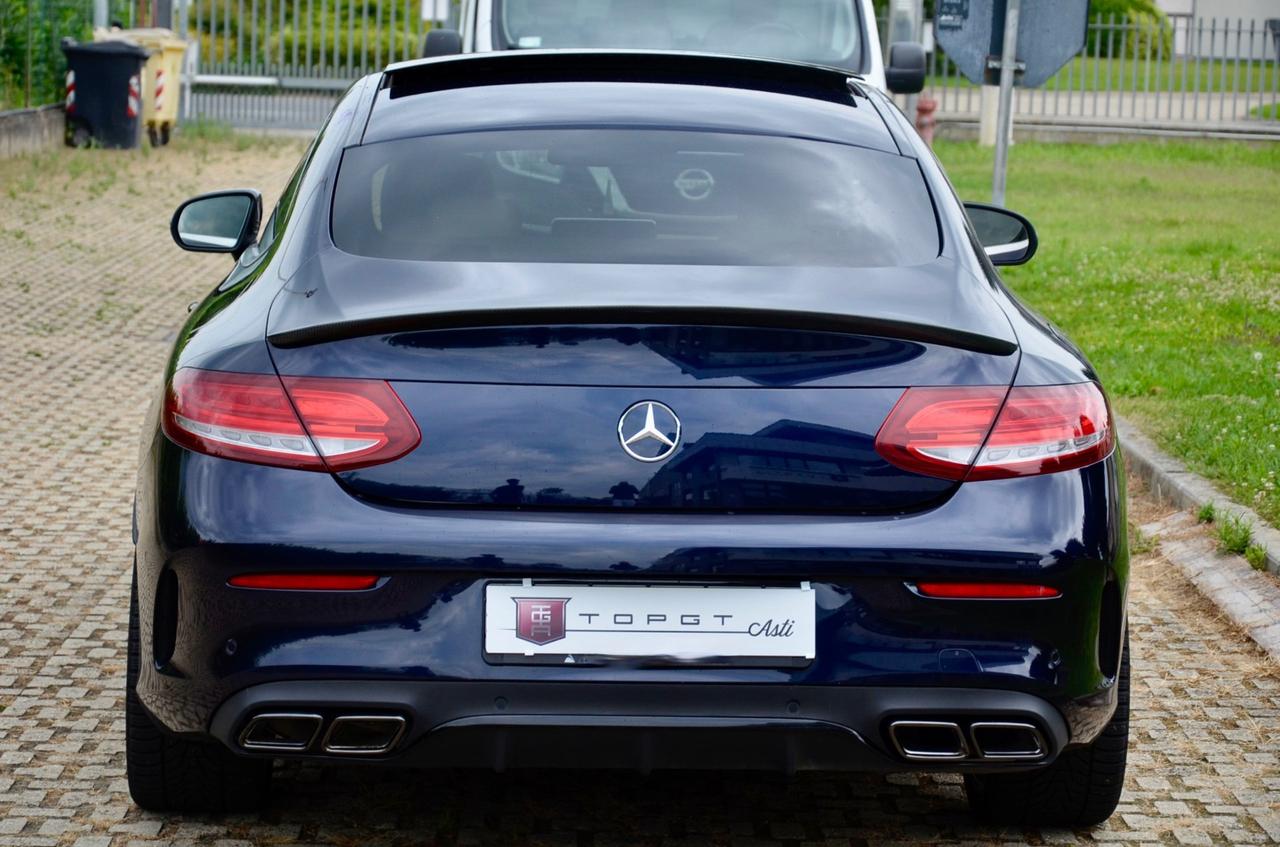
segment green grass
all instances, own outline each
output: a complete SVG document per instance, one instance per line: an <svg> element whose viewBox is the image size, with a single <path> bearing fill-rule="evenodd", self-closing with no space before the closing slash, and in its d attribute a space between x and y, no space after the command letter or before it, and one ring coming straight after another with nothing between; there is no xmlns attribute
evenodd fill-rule
<svg viewBox="0 0 1280 847"><path fill-rule="evenodd" d="M1255 544L1251 544L1244 552L1245 559L1255 570L1264 571L1267 569L1266 558L1266 550L1262 546Z"/></svg>
<svg viewBox="0 0 1280 847"><path fill-rule="evenodd" d="M1155 539L1143 532L1138 526L1129 521L1128 530L1128 536L1129 552L1133 555L1143 555L1152 551L1156 548L1156 543Z"/></svg>
<svg viewBox="0 0 1280 847"><path fill-rule="evenodd" d="M1263 120L1280 120L1280 103L1270 103L1254 107L1251 109L1249 114L1251 118Z"/></svg>
<svg viewBox="0 0 1280 847"><path fill-rule="evenodd" d="M1274 92L1280 90L1280 69L1274 61L1241 61L1238 68L1233 60L1183 59L1157 61L1153 54L1149 63L1144 56L1137 59L1076 57L1042 87L1049 91L1107 91L1130 90L1169 92ZM945 77L931 76L928 82L930 87L972 85L964 78L949 74Z"/></svg>
<svg viewBox="0 0 1280 847"><path fill-rule="evenodd" d="M1166 144L1145 142L1111 146L1018 143L1012 149L1007 205L1028 215L1038 225L1040 254L1026 267L1006 269L1003 277L1026 300L1064 329L1089 354L1119 412L1134 420L1163 447L1215 481L1234 499L1252 506L1269 523L1280 526L1280 253L1276 227L1280 180L1280 144L1256 147L1224 142ZM938 152L962 197L983 201L990 198L991 152L974 144L939 142Z"/></svg>
<svg viewBox="0 0 1280 847"><path fill-rule="evenodd" d="M1211 502L1202 505L1198 511L1197 516L1197 521L1204 524L1213 523L1216 517L1216 509L1214 504Z"/></svg>
<svg viewBox="0 0 1280 847"><path fill-rule="evenodd" d="M1218 547L1221 552L1242 555L1252 546L1252 525L1239 515L1230 515L1217 525Z"/></svg>

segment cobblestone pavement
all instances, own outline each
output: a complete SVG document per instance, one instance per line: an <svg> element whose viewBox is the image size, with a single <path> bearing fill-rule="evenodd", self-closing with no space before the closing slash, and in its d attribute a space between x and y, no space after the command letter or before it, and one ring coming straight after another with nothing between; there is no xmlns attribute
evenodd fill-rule
<svg viewBox="0 0 1280 847"><path fill-rule="evenodd" d="M1130 778L1121 810L1104 828L1084 833L1000 831L978 828L966 815L959 781L915 776L781 779L766 776L545 774L456 776L287 766L279 770L273 809L255 817L179 818L141 813L129 803L123 774L122 695L129 559L129 517L139 418L185 305L215 283L227 259L180 253L168 240L167 218L178 199L196 191L248 183L277 192L299 154L296 143L238 149L235 142L181 142L149 155L79 151L0 164L0 612L0 845L265 844L319 843L332 845L482 843L521 845L716 845L916 843L1071 843L1083 840L1141 844L1267 843L1280 840L1280 676L1255 647L1227 625L1168 564L1149 552L1138 557L1131 609L1135 684ZM1159 512L1138 502L1145 521Z"/></svg>

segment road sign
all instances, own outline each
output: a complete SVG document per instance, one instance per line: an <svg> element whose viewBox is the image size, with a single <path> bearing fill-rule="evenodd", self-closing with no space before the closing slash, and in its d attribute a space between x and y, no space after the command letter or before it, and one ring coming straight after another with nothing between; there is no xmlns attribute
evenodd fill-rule
<svg viewBox="0 0 1280 847"><path fill-rule="evenodd" d="M1017 59L1015 85L1030 88L1041 86L1084 47L1087 27L1088 0L1022 0L1016 39ZM974 83L994 85L999 83L999 57L1002 53L1007 0L937 0L935 19L935 39L964 76Z"/></svg>

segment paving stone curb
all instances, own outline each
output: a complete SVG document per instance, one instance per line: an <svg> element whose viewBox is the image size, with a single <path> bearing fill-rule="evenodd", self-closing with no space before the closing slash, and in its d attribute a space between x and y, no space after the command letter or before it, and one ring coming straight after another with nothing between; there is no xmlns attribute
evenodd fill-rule
<svg viewBox="0 0 1280 847"><path fill-rule="evenodd" d="M1227 498L1206 479L1188 470L1184 464L1160 450L1128 420L1117 418L1118 428L1128 470L1146 483L1153 496L1185 510L1167 519L1142 526L1142 531L1158 540L1162 554L1183 572L1191 582L1274 659L1280 662L1280 584L1271 575L1280 574L1280 532L1266 524L1254 511ZM1265 548L1268 575L1255 570L1239 556L1221 554L1188 513L1210 503L1227 512L1237 514L1253 525L1254 542Z"/></svg>

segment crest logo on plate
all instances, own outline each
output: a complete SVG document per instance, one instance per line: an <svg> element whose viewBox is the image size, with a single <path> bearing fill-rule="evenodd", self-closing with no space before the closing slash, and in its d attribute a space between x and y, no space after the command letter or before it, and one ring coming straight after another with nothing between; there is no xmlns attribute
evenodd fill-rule
<svg viewBox="0 0 1280 847"><path fill-rule="evenodd" d="M680 441L682 428L680 420L671 408L657 401L642 401L631 406L621 416L618 426L619 440L624 451L638 461L649 463L662 461L673 454Z"/></svg>
<svg viewBox="0 0 1280 847"><path fill-rule="evenodd" d="M512 598L517 606L517 620L516 635L520 639L540 646L563 639L566 633L566 612L567 598Z"/></svg>
<svg viewBox="0 0 1280 847"><path fill-rule="evenodd" d="M711 195L715 185L715 180L711 173L703 169L695 168L683 171L676 179L674 184L681 196L690 201L696 201L705 199Z"/></svg>

